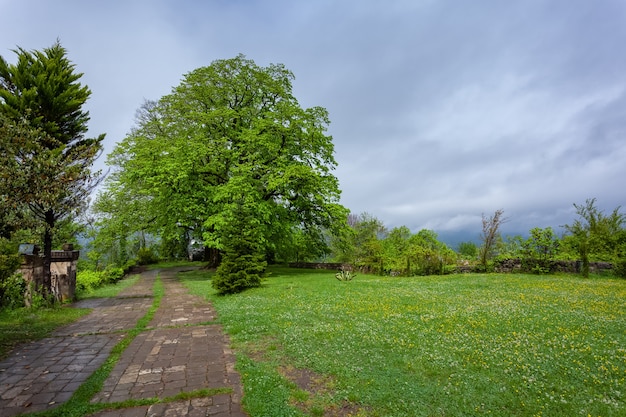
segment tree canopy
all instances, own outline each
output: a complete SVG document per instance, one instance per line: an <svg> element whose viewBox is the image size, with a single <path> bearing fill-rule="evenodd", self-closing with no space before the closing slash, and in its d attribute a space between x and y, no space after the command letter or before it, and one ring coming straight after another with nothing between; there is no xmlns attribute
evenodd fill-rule
<svg viewBox="0 0 626 417"><path fill-rule="evenodd" d="M103 200L115 201L116 212L100 211L104 217L130 218L140 205L143 220L135 225L167 238L181 238L185 232L202 238L207 246L227 253L231 251L233 224L242 232L255 229L247 236L258 241L247 245L265 253L278 253L282 247L279 242L303 240L293 238L294 234L302 234L323 253L325 247L324 232L344 225L347 212L339 203L340 192L337 179L332 172L336 166L332 138L326 132L329 122L328 112L320 107L302 108L292 93L293 74L279 63L262 68L240 54L232 59L220 60L186 74L180 84L157 102L146 102L138 113L136 126L108 157L114 171L106 183L106 192L99 196L99 207L107 206Z"/></svg>

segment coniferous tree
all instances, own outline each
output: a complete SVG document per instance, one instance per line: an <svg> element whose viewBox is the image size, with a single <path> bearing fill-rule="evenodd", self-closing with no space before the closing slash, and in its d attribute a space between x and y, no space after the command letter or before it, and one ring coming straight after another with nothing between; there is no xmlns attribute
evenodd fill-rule
<svg viewBox="0 0 626 417"><path fill-rule="evenodd" d="M89 116L82 108L91 93L89 89L78 82L82 75L75 72L75 66L66 58L67 53L58 40L54 45L41 51L30 52L20 48L16 49L17 63L10 64L0 56L0 141L3 151L0 155L0 195L13 213L22 214L26 212L30 214L29 218L20 220L18 227L27 229L41 225L44 257L44 295L49 295L51 290L50 266L53 237L57 223L84 208L89 194L99 180L99 172L91 173L91 166L102 150L103 135L93 138L85 138ZM7 217L17 218L16 214Z"/></svg>
<svg viewBox="0 0 626 417"><path fill-rule="evenodd" d="M231 214L231 220L224 227L224 237L222 247L222 261L217 269L211 285L222 294L229 294L241 292L246 289L260 286L266 267L261 235L254 219L253 206L246 201L246 197L242 195L227 206Z"/></svg>

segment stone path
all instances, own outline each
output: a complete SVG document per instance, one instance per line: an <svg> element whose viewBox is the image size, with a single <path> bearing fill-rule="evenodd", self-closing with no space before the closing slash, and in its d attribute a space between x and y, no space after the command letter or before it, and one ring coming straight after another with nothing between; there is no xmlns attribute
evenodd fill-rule
<svg viewBox="0 0 626 417"><path fill-rule="evenodd" d="M116 410L105 410L93 415L99 417L189 416L246 417L241 407L242 388L239 375L234 369L234 356L229 347L229 341L219 325L211 324L217 316L211 305L202 298L188 294L186 288L175 279L176 269L143 272L138 282L115 298L87 300L77 303L77 307L86 307L94 309L88 316L57 331L52 337L24 346L0 363L0 417L10 417L22 413L51 409L68 400L76 389L104 362L117 342L123 338L125 330L133 329L139 319L145 315L153 302L152 289L158 272L165 288L161 303L146 331L139 334L129 345L105 382L102 391L95 395L91 402L112 403L132 399L158 398L170 397L180 393L204 389L229 389L231 393L180 401Z"/></svg>

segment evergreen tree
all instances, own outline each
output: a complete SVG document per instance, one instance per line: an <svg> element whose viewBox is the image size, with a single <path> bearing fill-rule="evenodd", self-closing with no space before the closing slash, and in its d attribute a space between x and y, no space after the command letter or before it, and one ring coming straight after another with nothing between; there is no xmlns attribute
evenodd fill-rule
<svg viewBox="0 0 626 417"><path fill-rule="evenodd" d="M261 235L252 210L254 206L244 194L227 206L230 212L229 220L223 228L224 237L222 247L222 259L211 285L222 294L229 294L241 292L246 289L260 286L266 266Z"/></svg>
<svg viewBox="0 0 626 417"><path fill-rule="evenodd" d="M85 138L89 113L81 109L92 92L78 82L82 75L75 72L75 67L66 56L67 53L58 40L54 45L41 51L30 52L20 48L16 49L17 63L10 64L0 56L0 141L3 151L0 155L0 195L12 212L7 218L18 219L25 212L30 214L28 219L22 218L17 227L22 228L32 228L40 225L43 230L44 274L44 296L51 293L50 267L53 236L58 222L71 216L85 207L88 195L99 180L99 173L92 173L90 168L101 151L104 134L94 138Z"/></svg>

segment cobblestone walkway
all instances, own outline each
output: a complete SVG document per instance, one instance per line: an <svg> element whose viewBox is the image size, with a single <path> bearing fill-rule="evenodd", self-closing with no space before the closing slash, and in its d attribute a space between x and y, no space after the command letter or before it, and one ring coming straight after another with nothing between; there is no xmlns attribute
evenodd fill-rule
<svg viewBox="0 0 626 417"><path fill-rule="evenodd" d="M75 304L79 307L93 308L93 312L78 321L59 330L52 337L24 346L0 363L0 417L10 417L22 413L51 409L68 400L74 392L107 358L113 346L124 337L124 331L134 328L138 320L145 315L153 302L152 289L158 272L165 290L159 307L147 329L134 338L105 382L102 391L95 395L91 402L113 403L131 399L161 398L203 389L221 389L230 393L192 399L117 410L105 410L93 415L99 417L189 416L246 417L241 407L242 388L239 375L234 369L234 356L229 347L229 343L220 326L212 323L217 316L211 305L201 298L188 294L186 288L175 279L176 269L143 272L138 282L115 298L86 300Z"/></svg>

